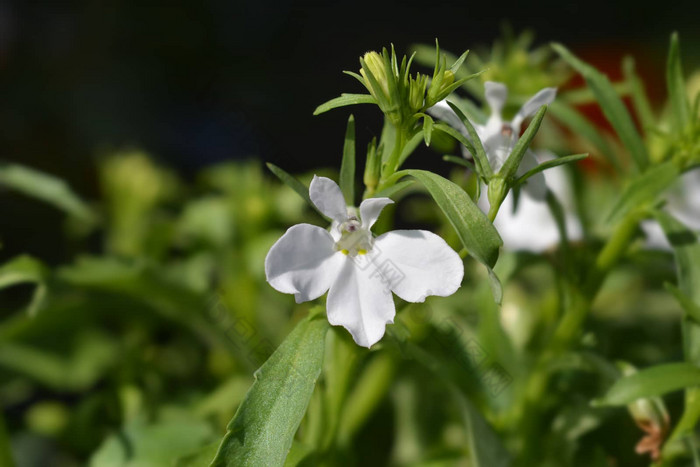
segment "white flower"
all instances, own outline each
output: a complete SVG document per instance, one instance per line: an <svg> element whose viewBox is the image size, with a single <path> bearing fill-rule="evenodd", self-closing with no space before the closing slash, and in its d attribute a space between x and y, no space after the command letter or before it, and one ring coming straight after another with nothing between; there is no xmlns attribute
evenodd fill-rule
<svg viewBox="0 0 700 467"><path fill-rule="evenodd" d="M522 188L516 211L513 211L514 196L510 192L501 205L494 224L504 242L504 248L511 250L524 250L534 252L541 252L557 244L561 240L556 222L545 200L548 189L555 195L564 208L566 229L569 240L579 240L582 236L582 229L579 221L573 214L572 197L566 172L562 167L555 167L530 177ZM556 88L546 88L541 90L524 104L511 121L504 121L501 113L507 99L507 88L503 83L485 82L485 97L491 109L491 114L485 125L472 123L484 147L491 168L495 173L500 170L519 138L522 123L527 118L535 114L541 106L551 103L556 95ZM430 114L445 121L466 136L468 136L466 129L461 121L444 100L428 110ZM540 164L555 157L550 153L544 152L536 153L528 149L524 155L517 173L521 175ZM477 203L484 213L489 211L489 203L485 189L482 185L481 196ZM471 154L462 146L463 155L471 159Z"/></svg>
<svg viewBox="0 0 700 467"><path fill-rule="evenodd" d="M351 334L358 345L369 347L381 339L387 323L393 323L395 312L392 291L403 300L411 302L423 302L428 295L445 296L453 294L460 286L464 272L462 260L438 235L422 230L400 230L389 232L374 238L370 230L385 206L394 202L387 198L373 198L362 201L357 218L357 209L346 207L342 194L337 184L328 178L315 176L310 185L309 192L312 201L321 212L333 220L330 231L308 224L299 224L291 227L271 248L265 260L266 277L271 286L281 292L294 294L297 303L316 299L330 289L327 299L327 313L330 324L344 326Z"/></svg>
<svg viewBox="0 0 700 467"><path fill-rule="evenodd" d="M680 178L677 184L665 197L666 201L665 209L673 216L690 229L700 233L700 167L683 174ZM655 249L671 250L671 247L661 226L654 220L646 220L641 223L641 227L646 235L647 239L646 243L648 247Z"/></svg>

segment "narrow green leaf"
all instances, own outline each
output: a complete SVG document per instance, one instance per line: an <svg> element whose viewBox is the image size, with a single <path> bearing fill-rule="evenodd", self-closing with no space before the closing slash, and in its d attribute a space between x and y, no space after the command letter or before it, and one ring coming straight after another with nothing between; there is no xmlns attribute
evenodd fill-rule
<svg viewBox="0 0 700 467"><path fill-rule="evenodd" d="M318 115L333 109L346 106L360 104L378 104L375 98L368 94L351 94L345 93L338 97L330 100L325 103L318 106L314 111L313 115Z"/></svg>
<svg viewBox="0 0 700 467"><path fill-rule="evenodd" d="M474 158L476 166L480 170L480 175L488 180L494 174L482 143L473 125L461 110L461 109L451 102L447 101L447 103L459 118L465 126L470 137L473 151L470 150ZM471 146L465 145L469 150Z"/></svg>
<svg viewBox="0 0 700 467"><path fill-rule="evenodd" d="M456 231L463 245L473 257L482 263L492 268L496 263L502 241L495 228L488 220L486 216L474 203L464 190L452 182L434 173L422 170L405 170L400 173L413 177L423 184L447 218Z"/></svg>
<svg viewBox="0 0 700 467"><path fill-rule="evenodd" d="M310 198L308 187L307 187L296 178L279 167L271 163L266 163L268 169L282 181L286 185L292 189L308 203L317 213L330 222L330 219L323 214L315 205Z"/></svg>
<svg viewBox="0 0 700 467"><path fill-rule="evenodd" d="M569 105L559 101L555 101L550 104L548 110L561 122L576 134L587 140L596 147L603 157L605 157L615 168L619 170L621 166L618 158L616 154L605 139L599 132L597 128L591 123L578 111Z"/></svg>
<svg viewBox="0 0 700 467"><path fill-rule="evenodd" d="M70 188L63 180L53 176L30 168L15 164L1 164L0 169L0 186L4 185L28 196L33 197L48 203L66 212L87 223L92 224L96 221L94 213Z"/></svg>
<svg viewBox="0 0 700 467"><path fill-rule="evenodd" d="M542 105L535 115L520 139L516 142L515 146L499 171L499 172L506 180L510 180L514 178L527 149L538 131L545 114L547 110L547 106Z"/></svg>
<svg viewBox="0 0 700 467"><path fill-rule="evenodd" d="M635 110L641 122L642 129L646 131L655 127L655 118L647 95L642 81L636 72L634 59L630 56L626 56L623 61L623 73L630 89L630 92Z"/></svg>
<svg viewBox="0 0 700 467"><path fill-rule="evenodd" d="M423 133L424 139L426 146L430 146L431 138L434 122L432 118L428 115L426 113L423 117Z"/></svg>
<svg viewBox="0 0 700 467"><path fill-rule="evenodd" d="M594 68L578 58L562 45L556 43L551 46L566 62L582 75L595 95L601 108L607 119L616 131L621 140L630 153L638 169L643 172L647 167L649 160L648 153L631 117L622 101L607 77Z"/></svg>
<svg viewBox="0 0 700 467"><path fill-rule="evenodd" d="M677 33L673 33L671 38L666 73L667 87L672 111L676 124L676 130L681 133L688 123L690 118L690 105L687 98L685 84L683 76L680 53L679 41Z"/></svg>
<svg viewBox="0 0 700 467"><path fill-rule="evenodd" d="M457 140L461 144L466 147L469 152L473 155L475 152L474 146L472 144L464 135L457 130L446 124L441 122L434 123L434 129L439 130L447 134Z"/></svg>
<svg viewBox="0 0 700 467"><path fill-rule="evenodd" d="M680 173L674 163L669 161L656 166L632 180L626 187L616 202L607 218L609 222L616 222L633 209L653 203L661 193L671 186Z"/></svg>
<svg viewBox="0 0 700 467"><path fill-rule="evenodd" d="M322 367L326 336L329 326L325 317L316 315L307 318L300 322L270 358L255 374L255 381L230 423L211 467L283 466L298 427L304 415Z"/></svg>
<svg viewBox="0 0 700 467"><path fill-rule="evenodd" d="M471 461L470 465L477 467L506 467L511 465L510 457L500 440L479 412L467 398L458 391L454 390L461 407L467 430L470 457Z"/></svg>
<svg viewBox="0 0 700 467"><path fill-rule="evenodd" d="M34 316L41 306L45 298L47 289L46 282L49 272L45 265L39 261L29 256L23 255L15 258L0 267L0 289L23 283L35 283L36 287L33 293L32 298L26 310L30 316Z"/></svg>
<svg viewBox="0 0 700 467"><path fill-rule="evenodd" d="M588 154L578 154L561 157L542 163L531 169L517 179L513 185L515 187L524 183L532 176L545 170L565 164L577 161L588 157Z"/></svg>
<svg viewBox="0 0 700 467"><path fill-rule="evenodd" d="M466 59L470 51L466 50L452 65L449 70L453 72L451 73L456 73L460 68Z"/></svg>
<svg viewBox="0 0 700 467"><path fill-rule="evenodd" d="M692 364L683 362L684 363L673 363L660 365L641 370L628 376L623 377L616 381L603 398L596 401L596 405L613 406L626 405L638 399L647 397L660 396L673 391L700 385L700 368Z"/></svg>
<svg viewBox="0 0 700 467"><path fill-rule="evenodd" d="M340 170L339 185L344 195L347 205L351 206L355 205L354 195L355 181L356 155L355 132L355 123L353 115L350 115L347 125L343 151L343 157Z"/></svg>

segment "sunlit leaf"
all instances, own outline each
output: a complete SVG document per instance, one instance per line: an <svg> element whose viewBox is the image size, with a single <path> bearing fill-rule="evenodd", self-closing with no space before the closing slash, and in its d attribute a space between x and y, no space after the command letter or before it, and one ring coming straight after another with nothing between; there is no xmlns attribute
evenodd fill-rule
<svg viewBox="0 0 700 467"><path fill-rule="evenodd" d="M325 337L329 326L325 317L316 315L302 320L275 352L255 374L256 380L228 426L212 467L227 466L233 467L256 466L283 466L298 427L303 417L321 371L325 346Z"/></svg>
<svg viewBox="0 0 700 467"><path fill-rule="evenodd" d="M643 398L663 395L670 392L700 385L700 368L690 363L670 363L647 368L617 380L602 398L597 400L595 404L615 406L626 405L638 399Z"/></svg>
<svg viewBox="0 0 700 467"><path fill-rule="evenodd" d="M486 216L475 204L464 190L452 182L434 173L421 170L405 170L400 173L416 178L426 188L445 215L450 223L455 229L463 245L471 255L482 263L492 268L496 263L502 241L498 233Z"/></svg>

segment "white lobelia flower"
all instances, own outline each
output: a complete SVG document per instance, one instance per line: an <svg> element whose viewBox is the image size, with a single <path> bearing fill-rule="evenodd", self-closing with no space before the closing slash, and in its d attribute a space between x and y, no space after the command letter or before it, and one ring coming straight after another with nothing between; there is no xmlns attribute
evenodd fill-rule
<svg viewBox="0 0 700 467"><path fill-rule="evenodd" d="M522 188L515 213L513 209L514 197L510 192L501 205L494 224L504 242L504 248L512 250L524 250L534 252L541 252L557 244L561 240L556 222L545 200L548 188L564 207L567 235L570 240L579 240L582 236L582 229L579 221L573 214L572 197L566 172L563 167L555 167L530 177ZM522 124L525 119L535 114L540 107L551 103L556 95L556 88L546 88L541 90L522 106L511 121L505 121L501 114L507 98L507 88L503 83L485 82L485 98L491 109L491 114L485 125L472 123L482 143L492 170L497 173L503 165L519 138ZM461 121L444 100L427 111L432 115L443 120L468 137L466 129ZM540 164L555 157L551 153L545 152L536 153L528 149L524 155L517 173L521 175ZM477 203L484 213L489 211L489 203L486 190L482 188L480 198ZM469 159L473 156L462 146L463 155Z"/></svg>
<svg viewBox="0 0 700 467"><path fill-rule="evenodd" d="M364 200L359 207L359 217L356 209L347 207L338 185L330 179L315 176L310 184L309 192L311 200L322 213L333 220L330 231L308 224L299 224L291 227L271 248L265 260L266 277L271 286L280 292L294 294L297 303L316 299L328 291L327 313L330 324L344 326L358 345L369 347L382 338L387 323L393 323L395 308L391 291L407 302L423 302L428 295L449 296L460 287L464 272L462 260L439 236L424 230L398 230L389 232L374 238L370 230L385 206L394 202L388 198L373 198Z"/></svg>
<svg viewBox="0 0 700 467"><path fill-rule="evenodd" d="M669 192L665 197L666 203L664 208L673 216L690 229L696 232L700 232L700 168L696 168L683 174L680 178L678 182ZM657 249L670 250L671 246L667 239L663 230L656 220L646 220L641 223L641 227L646 236L646 244L648 248Z"/></svg>

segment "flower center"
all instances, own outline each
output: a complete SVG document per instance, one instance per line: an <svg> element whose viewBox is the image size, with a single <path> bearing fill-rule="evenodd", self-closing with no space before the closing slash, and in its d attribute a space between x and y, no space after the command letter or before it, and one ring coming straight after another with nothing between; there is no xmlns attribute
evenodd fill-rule
<svg viewBox="0 0 700 467"><path fill-rule="evenodd" d="M341 238L336 242L335 247L337 251L340 251L344 254L353 257L366 254L372 247L372 236L370 231L363 229L356 217L352 217L345 222L341 224L338 228L341 234Z"/></svg>

